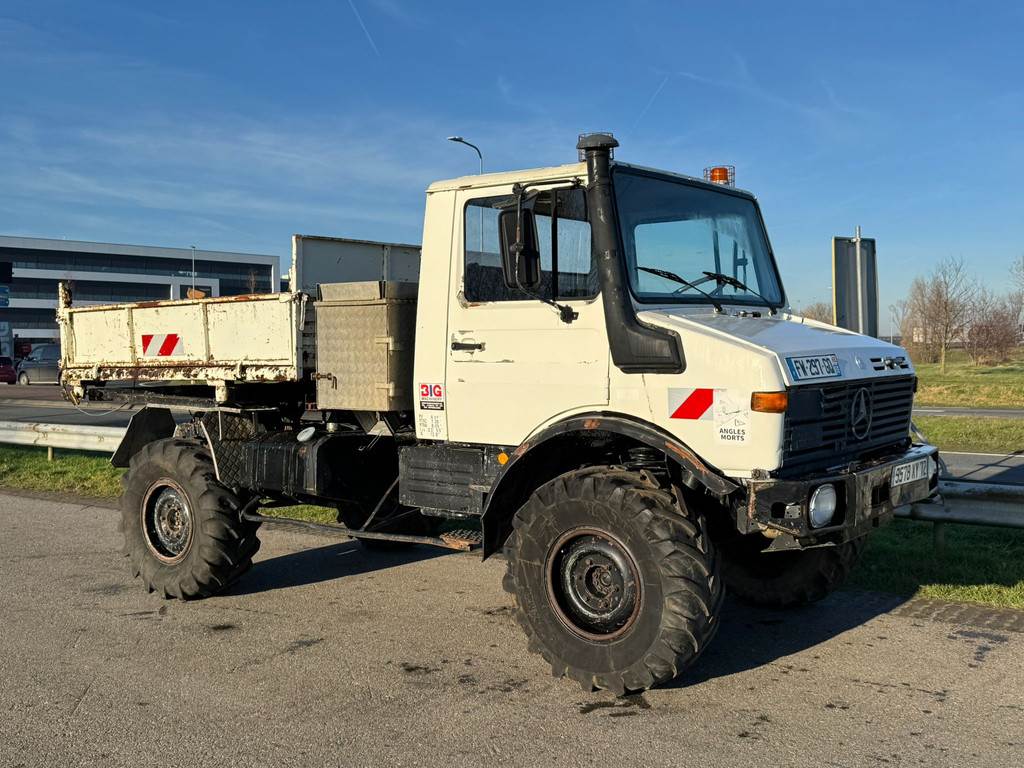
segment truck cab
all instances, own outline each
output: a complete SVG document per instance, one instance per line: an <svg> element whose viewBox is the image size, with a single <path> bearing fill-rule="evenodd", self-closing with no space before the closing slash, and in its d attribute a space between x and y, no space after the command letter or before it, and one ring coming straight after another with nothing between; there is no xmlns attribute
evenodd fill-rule
<svg viewBox="0 0 1024 768"><path fill-rule="evenodd" d="M122 505L127 553L146 586L171 598L213 595L251 566L264 505L293 501L336 506L340 529L366 542L425 543L503 553L517 620L555 673L590 688L635 692L666 681L694 662L714 636L726 588L749 602L786 607L817 599L838 586L854 565L870 531L892 518L895 508L932 497L939 487L937 450L910 438L916 376L907 352L896 346L792 314L755 196L733 187L728 169L715 169L704 179L625 164L612 158L618 142L607 133L580 136L576 164L439 181L427 189L418 281L340 282L313 284L311 266L289 294L73 310L62 291L61 314L65 388L71 400L120 393L145 401L112 461L128 469ZM158 346L167 359L146 360Z"/></svg>

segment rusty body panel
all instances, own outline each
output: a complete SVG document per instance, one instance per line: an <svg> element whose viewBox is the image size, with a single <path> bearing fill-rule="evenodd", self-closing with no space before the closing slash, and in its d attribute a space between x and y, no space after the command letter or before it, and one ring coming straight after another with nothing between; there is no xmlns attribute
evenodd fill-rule
<svg viewBox="0 0 1024 768"><path fill-rule="evenodd" d="M305 340L308 296L301 293L279 293L78 307L71 307L69 292L63 290L58 314L62 349L62 382L73 398L82 396L82 382L168 382L222 385L227 382L295 382L316 366Z"/></svg>

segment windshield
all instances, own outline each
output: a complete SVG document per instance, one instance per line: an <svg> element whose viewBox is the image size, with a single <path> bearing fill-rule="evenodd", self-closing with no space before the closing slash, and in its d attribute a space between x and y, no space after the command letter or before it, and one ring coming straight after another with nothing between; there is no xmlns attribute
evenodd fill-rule
<svg viewBox="0 0 1024 768"><path fill-rule="evenodd" d="M635 297L641 302L733 303L782 305L782 293L755 203L747 198L619 167L615 170L614 188L630 284ZM705 272L728 276L743 283L750 291L709 276Z"/></svg>

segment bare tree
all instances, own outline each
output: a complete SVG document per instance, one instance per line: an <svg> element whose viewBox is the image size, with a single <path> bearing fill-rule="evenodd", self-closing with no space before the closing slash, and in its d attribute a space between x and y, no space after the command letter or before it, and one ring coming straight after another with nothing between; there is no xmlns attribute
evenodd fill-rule
<svg viewBox="0 0 1024 768"><path fill-rule="evenodd" d="M976 295L976 300L971 304L968 323L963 340L965 349L975 365L995 363L1005 361L1016 344L1018 337L1018 311L1010 297L999 297L982 288Z"/></svg>
<svg viewBox="0 0 1024 768"><path fill-rule="evenodd" d="M824 302L815 302L802 309L797 310L797 314L814 320L830 324L833 324L833 312L831 304Z"/></svg>
<svg viewBox="0 0 1024 768"><path fill-rule="evenodd" d="M900 326L902 344L910 351L912 358L919 362L938 362L939 351L930 325L931 321L928 294L928 282L922 277L918 276L912 281L906 302L907 311Z"/></svg>
<svg viewBox="0 0 1024 768"><path fill-rule="evenodd" d="M1018 333L1018 342L1024 342L1024 255L1012 263L1010 272L1011 282L1011 291L1008 297L1012 310L1015 314Z"/></svg>
<svg viewBox="0 0 1024 768"><path fill-rule="evenodd" d="M253 294L257 293L259 285L258 275L254 269L250 269L247 278L246 286L249 294Z"/></svg>
<svg viewBox="0 0 1024 768"><path fill-rule="evenodd" d="M895 302L889 306L891 323L890 330L890 337L898 332L901 338L901 344L905 341L904 329L910 310L909 301L901 299Z"/></svg>
<svg viewBox="0 0 1024 768"><path fill-rule="evenodd" d="M941 261L927 278L918 277L913 281L908 302L910 308L909 315L912 327L912 345L926 352L926 358L932 361L939 360L941 372L945 373L947 352L952 344L963 339L977 291L976 283L967 273L963 258L946 258Z"/></svg>
<svg viewBox="0 0 1024 768"><path fill-rule="evenodd" d="M1022 255L1012 263L1010 271L1011 283L1015 291L1024 295L1024 255Z"/></svg>

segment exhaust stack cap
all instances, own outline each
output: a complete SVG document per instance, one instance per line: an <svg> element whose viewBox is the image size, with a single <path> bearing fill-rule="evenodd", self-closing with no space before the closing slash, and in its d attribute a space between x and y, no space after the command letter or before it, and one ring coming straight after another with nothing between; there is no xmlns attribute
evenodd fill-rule
<svg viewBox="0 0 1024 768"><path fill-rule="evenodd" d="M587 151L606 151L613 160L614 155L613 150L620 145L619 143L610 132L580 133L577 147L580 162L585 161Z"/></svg>

